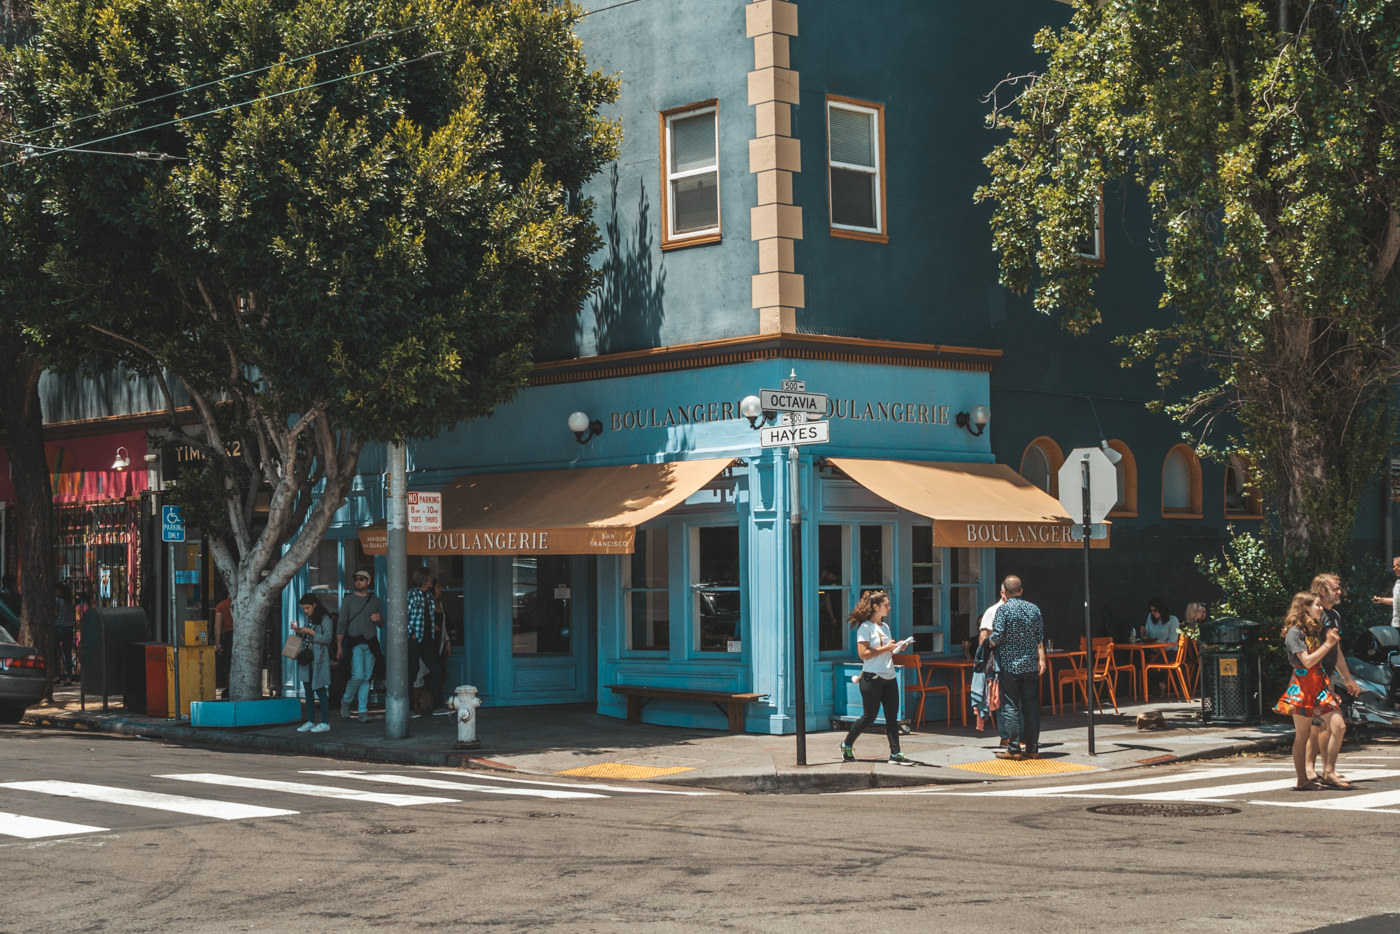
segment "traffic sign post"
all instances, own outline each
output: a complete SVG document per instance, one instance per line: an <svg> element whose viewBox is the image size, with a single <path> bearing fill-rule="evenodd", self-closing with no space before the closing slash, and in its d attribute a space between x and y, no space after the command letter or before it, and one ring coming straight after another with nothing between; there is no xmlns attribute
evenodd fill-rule
<svg viewBox="0 0 1400 934"><path fill-rule="evenodd" d="M780 389L761 389L758 397L759 407L752 410L753 397L747 397L742 408L754 427L758 428L758 410L768 417L777 412L784 413L782 424L761 428L760 445L764 448L787 446L790 545L793 557L789 589L793 631L794 703L796 742L796 761L799 766L806 766L805 638L797 576L800 572L800 479L798 446L806 444L829 442L829 422L822 420L830 413L830 402L827 394L807 392L805 382L797 379L793 370L788 379L782 380Z"/></svg>
<svg viewBox="0 0 1400 934"><path fill-rule="evenodd" d="M1078 537L1083 541L1084 595L1083 611L1086 652L1086 707L1088 715L1088 752L1095 756L1094 706L1088 695L1094 690L1093 677L1095 663L1090 608L1090 582L1089 567L1091 539L1104 536L1094 534L1096 524L1101 523L1117 501L1117 470L1104 452L1097 446L1072 449L1059 472L1060 504L1072 516L1078 514L1083 518ZM1079 489L1075 494L1076 479Z"/></svg>
<svg viewBox="0 0 1400 934"><path fill-rule="evenodd" d="M173 681L175 701L173 716L177 721L180 717L180 661L181 635L176 617L178 602L176 589L177 585L175 567L175 544L184 542L186 535L182 507L175 505L161 505L162 529L162 541L168 544L168 575L170 580L169 597L168 631L173 647Z"/></svg>

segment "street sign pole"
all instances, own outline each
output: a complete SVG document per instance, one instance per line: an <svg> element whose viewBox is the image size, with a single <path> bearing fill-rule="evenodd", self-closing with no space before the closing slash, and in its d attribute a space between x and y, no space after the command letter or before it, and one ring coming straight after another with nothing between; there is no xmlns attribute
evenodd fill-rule
<svg viewBox="0 0 1400 934"><path fill-rule="evenodd" d="M788 447L790 506L789 516L793 571L790 577L792 602L794 675L796 743L796 765L807 766L806 754L805 655L804 647L805 637L802 614L800 610L801 593L799 587L799 576L801 563L799 448L795 444Z"/></svg>
<svg viewBox="0 0 1400 934"><path fill-rule="evenodd" d="M1091 483L1089 458L1086 454L1081 461L1083 516L1083 547L1084 617L1086 656L1086 707L1088 714L1088 750L1090 755L1096 755L1095 744L1094 705L1088 695L1094 690L1093 682L1095 663L1090 607L1090 574L1089 570L1091 533Z"/></svg>
<svg viewBox="0 0 1400 934"><path fill-rule="evenodd" d="M387 544L385 608L386 645L385 736L389 739L403 739L409 735L409 696L407 624L407 506L406 483L407 464L406 445L402 442L391 442L388 446Z"/></svg>
<svg viewBox="0 0 1400 934"><path fill-rule="evenodd" d="M180 689L180 651L183 634L177 622L177 599L175 561L176 544L185 541L184 520L181 507L176 505L162 505L161 511L162 527L162 539L168 544L169 612L167 619L167 631L170 639L173 665L172 682L174 692L173 719L180 719L181 696ZM103 652L106 652L105 632L104 628Z"/></svg>
<svg viewBox="0 0 1400 934"><path fill-rule="evenodd" d="M1094 653L1090 606L1090 545L1094 525L1103 521L1116 503L1118 486L1116 468L1104 451L1097 447L1081 447L1071 451L1059 472L1061 506L1070 517L1082 512L1083 563L1084 567L1084 632L1086 659L1086 673L1085 692L1088 711L1088 748L1090 755L1096 755L1094 729L1094 701L1088 698L1093 689ZM1076 469L1081 483L1081 495L1076 503L1072 490Z"/></svg>

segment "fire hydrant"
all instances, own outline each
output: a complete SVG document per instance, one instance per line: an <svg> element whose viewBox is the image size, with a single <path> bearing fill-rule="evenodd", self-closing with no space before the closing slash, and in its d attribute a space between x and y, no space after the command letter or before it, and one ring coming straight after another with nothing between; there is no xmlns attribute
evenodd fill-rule
<svg viewBox="0 0 1400 934"><path fill-rule="evenodd" d="M470 685L461 685L456 688L453 697L447 701L447 705L456 711L458 736L454 749L472 749L481 747L477 735L477 720L474 712L482 703L477 694L477 687Z"/></svg>

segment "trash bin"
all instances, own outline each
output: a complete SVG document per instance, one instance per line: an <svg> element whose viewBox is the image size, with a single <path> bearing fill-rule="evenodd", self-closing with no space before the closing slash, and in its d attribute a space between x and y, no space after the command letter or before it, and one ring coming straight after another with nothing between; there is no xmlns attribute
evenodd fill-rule
<svg viewBox="0 0 1400 934"><path fill-rule="evenodd" d="M1200 664L1201 715L1204 723L1258 724L1262 717L1262 695L1259 623L1231 617L1211 621L1201 625L1198 641Z"/></svg>

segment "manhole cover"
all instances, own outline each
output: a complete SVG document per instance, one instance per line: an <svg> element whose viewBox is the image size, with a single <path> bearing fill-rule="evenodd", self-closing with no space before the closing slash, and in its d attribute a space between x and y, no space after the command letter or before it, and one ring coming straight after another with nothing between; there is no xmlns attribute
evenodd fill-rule
<svg viewBox="0 0 1400 934"><path fill-rule="evenodd" d="M364 830L363 833L380 835L391 834L411 834L417 831L412 827L372 827Z"/></svg>
<svg viewBox="0 0 1400 934"><path fill-rule="evenodd" d="M563 818L576 816L571 813L537 811L528 812L528 818Z"/></svg>
<svg viewBox="0 0 1400 934"><path fill-rule="evenodd" d="M1239 809L1221 806L1200 804L1150 803L1135 802L1131 803L1103 805L1088 808L1089 813L1117 816L1142 817L1199 817L1222 816L1239 813Z"/></svg>

